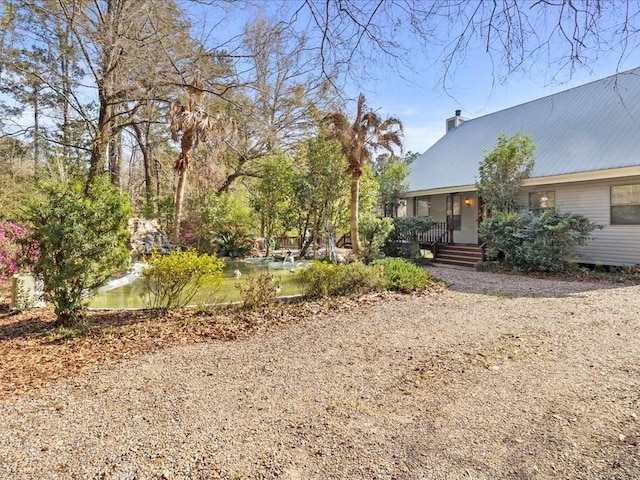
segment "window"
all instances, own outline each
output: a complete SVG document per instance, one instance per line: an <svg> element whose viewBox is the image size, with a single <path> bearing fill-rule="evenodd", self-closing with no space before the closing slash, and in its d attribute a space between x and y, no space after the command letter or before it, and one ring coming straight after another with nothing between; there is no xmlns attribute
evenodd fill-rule
<svg viewBox="0 0 640 480"><path fill-rule="evenodd" d="M415 202L415 216L420 217L424 217L429 216L430 205L430 201L428 197L416 197Z"/></svg>
<svg viewBox="0 0 640 480"><path fill-rule="evenodd" d="M555 191L547 191L545 192L534 192L529 194L529 210L534 214L538 215L551 208L555 207Z"/></svg>
<svg viewBox="0 0 640 480"><path fill-rule="evenodd" d="M617 186L611 187L611 225L621 225L640 224L640 184L634 185Z"/></svg>

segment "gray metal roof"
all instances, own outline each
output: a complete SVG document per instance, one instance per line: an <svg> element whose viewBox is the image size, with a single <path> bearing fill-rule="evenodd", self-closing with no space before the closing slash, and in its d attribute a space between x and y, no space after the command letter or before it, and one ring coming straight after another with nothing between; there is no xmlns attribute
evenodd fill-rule
<svg viewBox="0 0 640 480"><path fill-rule="evenodd" d="M476 184L478 177L478 167L484 158L483 151L494 150L500 132L510 136L520 133L530 135L537 146L534 166L531 177L540 177L640 165L640 67L635 69L474 119L468 120L446 134L412 164L409 179L409 192Z"/></svg>

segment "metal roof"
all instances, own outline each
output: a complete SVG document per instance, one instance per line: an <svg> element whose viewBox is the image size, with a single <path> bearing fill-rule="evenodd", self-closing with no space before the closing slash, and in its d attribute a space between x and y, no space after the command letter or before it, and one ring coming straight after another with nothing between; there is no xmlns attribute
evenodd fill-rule
<svg viewBox="0 0 640 480"><path fill-rule="evenodd" d="M469 185L474 185L478 179L478 168L484 157L484 151L494 150L500 132L510 136L520 133L530 135L537 146L534 166L531 177L542 177L607 169L640 165L640 66L638 68L490 114L466 121L456 128L451 130L416 160L412 163L409 178L409 192Z"/></svg>

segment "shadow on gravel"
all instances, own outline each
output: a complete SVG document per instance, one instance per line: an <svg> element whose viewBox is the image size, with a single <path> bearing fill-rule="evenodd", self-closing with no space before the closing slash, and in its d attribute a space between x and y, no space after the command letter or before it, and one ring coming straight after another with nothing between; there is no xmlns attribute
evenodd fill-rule
<svg viewBox="0 0 640 480"><path fill-rule="evenodd" d="M603 290L640 287L640 285L631 283L620 283L605 281L581 281L576 279L557 277L527 276L523 275L486 272L479 272L471 269L436 266L426 268L433 277L445 283L450 290L458 292L513 298L525 297L532 298L560 298L597 290Z"/></svg>

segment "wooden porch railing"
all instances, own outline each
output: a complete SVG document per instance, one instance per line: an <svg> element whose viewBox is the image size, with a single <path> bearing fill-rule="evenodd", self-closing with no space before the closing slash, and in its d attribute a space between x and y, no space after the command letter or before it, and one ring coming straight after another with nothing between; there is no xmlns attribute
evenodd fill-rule
<svg viewBox="0 0 640 480"><path fill-rule="evenodd" d="M404 241L411 242L415 241L423 245L428 244L430 245L437 241L449 243L449 234L450 230L447 222L435 222L428 230L415 230L409 231L404 234L399 236L399 241Z"/></svg>
<svg viewBox="0 0 640 480"><path fill-rule="evenodd" d="M336 248L351 248L352 246L350 233L346 233L336 241Z"/></svg>
<svg viewBox="0 0 640 480"><path fill-rule="evenodd" d="M300 248L299 239L295 236L277 236L276 239L276 245L275 249L284 249L282 250L298 249Z"/></svg>

